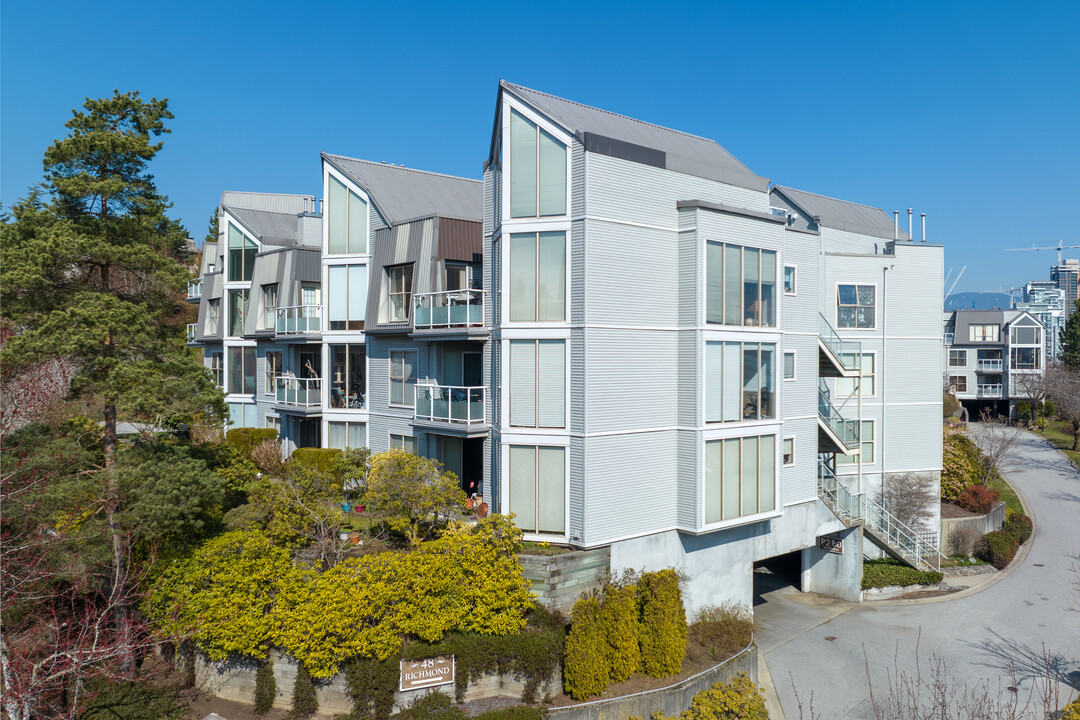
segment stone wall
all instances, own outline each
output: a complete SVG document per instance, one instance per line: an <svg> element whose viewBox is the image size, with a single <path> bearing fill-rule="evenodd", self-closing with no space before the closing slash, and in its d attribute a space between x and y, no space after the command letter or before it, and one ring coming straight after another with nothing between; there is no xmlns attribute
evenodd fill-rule
<svg viewBox="0 0 1080 720"><path fill-rule="evenodd" d="M977 530L981 535L1000 529L1006 520L1006 504L1002 501L997 501L989 513L962 518L941 519L940 549L943 553L950 554L952 535L961 528L969 528Z"/></svg>
<svg viewBox="0 0 1080 720"><path fill-rule="evenodd" d="M246 660L212 663L200 654L196 657L196 685L203 691L223 699L252 704L254 696L256 664ZM510 676L486 675L468 684L464 698L464 702L494 697L521 698L525 683ZM330 682L316 685L320 715L330 715L352 712L352 703L348 696L344 674L339 672ZM273 666L277 692L274 703L274 708L291 709L292 695L297 669L294 661L273 649L269 654ZM558 695L562 689L561 669L557 669L552 677L537 690L537 698ZM395 709L399 710L408 706L414 699L427 693L430 688L395 693ZM454 685L446 685L432 688L453 697Z"/></svg>
<svg viewBox="0 0 1080 720"><path fill-rule="evenodd" d="M601 581L610 575L610 547L604 547L591 550L581 550L550 556L520 554L517 558L523 569L523 577L532 581L532 590L541 604L548 608L569 615L575 602L583 592L598 587Z"/></svg>
<svg viewBox="0 0 1080 720"><path fill-rule="evenodd" d="M633 717L648 718L658 711L667 717L677 716L689 707L695 695L716 683L729 680L744 671L756 684L758 673L758 651L752 644L730 660L669 687L608 699L549 709L547 715L548 720L626 720Z"/></svg>

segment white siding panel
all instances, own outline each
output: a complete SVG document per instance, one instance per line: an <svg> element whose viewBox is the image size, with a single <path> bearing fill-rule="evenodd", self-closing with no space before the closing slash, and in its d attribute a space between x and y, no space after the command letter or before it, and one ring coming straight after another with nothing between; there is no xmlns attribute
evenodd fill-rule
<svg viewBox="0 0 1080 720"><path fill-rule="evenodd" d="M589 438L586 458L585 519L585 542L590 545L600 544L622 536L646 533L673 526L676 521L676 464L671 461L678 451L675 431Z"/></svg>
<svg viewBox="0 0 1080 720"><path fill-rule="evenodd" d="M652 325L673 325L678 319L678 262L677 233L596 221L588 221L586 246L588 274L586 292L588 323Z"/></svg>
<svg viewBox="0 0 1080 720"><path fill-rule="evenodd" d="M589 369L587 392L587 424L590 432L638 429L645 427L670 427L676 423L678 395L677 336L675 332L631 330L587 329L586 364Z"/></svg>

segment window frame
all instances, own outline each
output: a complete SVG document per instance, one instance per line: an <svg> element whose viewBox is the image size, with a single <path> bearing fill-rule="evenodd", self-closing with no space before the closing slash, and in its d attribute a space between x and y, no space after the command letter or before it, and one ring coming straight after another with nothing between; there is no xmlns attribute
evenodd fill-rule
<svg viewBox="0 0 1080 720"><path fill-rule="evenodd" d="M781 507L780 482L782 468L787 466L783 463L781 430L778 426L775 430L746 435L737 434L706 438L702 447L703 451L701 498L701 519L705 528L713 528L739 525L778 515ZM730 441L736 441L739 449L739 468L735 482L738 487L738 496L736 502L736 514L724 518L723 505L724 467L725 463L722 459L719 471L720 509L720 519L709 519L710 508L708 466L709 445L713 443L721 443L721 453L726 452L726 444ZM756 495L755 512L743 513L743 480L745 452L744 447L747 440L756 440L758 450L755 460L757 475L755 479ZM772 438L772 478L771 491L772 507L765 509L760 508L761 492L761 455L760 443L763 438Z"/></svg>
<svg viewBox="0 0 1080 720"><path fill-rule="evenodd" d="M278 306L279 292L279 283L262 284L263 318L261 329L274 329L276 326L276 310ZM273 303L270 302L272 296Z"/></svg>
<svg viewBox="0 0 1080 720"><path fill-rule="evenodd" d="M326 446L330 449L358 449L348 444L348 440L350 435L350 426L360 425L364 427L364 445L358 447L369 447L368 422L361 420L343 420L333 419L326 422ZM343 448L335 448L330 444L331 430L330 425L343 425L346 444Z"/></svg>
<svg viewBox="0 0 1080 720"><path fill-rule="evenodd" d="M225 247L226 278L223 282L232 283L250 283L254 274L254 259L262 249L259 242L242 229L237 222L230 218L226 222L229 227L235 229L241 240L240 251L240 267L239 278L233 279L234 265L232 255L234 249L231 245L232 238L228 227L226 228ZM249 275L247 271L248 265L248 252L251 252L251 270ZM254 247L248 247L250 243Z"/></svg>
<svg viewBox="0 0 1080 720"><path fill-rule="evenodd" d="M1020 346L1010 347L1010 358L1009 369L1013 371L1037 371L1042 369L1040 346L1036 345ZM1017 358L1019 353L1031 353L1033 358L1030 362L1026 362L1018 365Z"/></svg>
<svg viewBox="0 0 1080 720"><path fill-rule="evenodd" d="M783 355L781 371L783 375L783 381L786 382L797 381L797 352L792 350L793 351L784 351ZM786 358L791 355L792 361L792 373L790 377L786 375Z"/></svg>
<svg viewBox="0 0 1080 720"><path fill-rule="evenodd" d="M784 288L784 295L789 296L797 296L797 265L791 264L786 264L783 266L784 274L782 280ZM789 268L792 272L791 291L788 290L787 277L787 271Z"/></svg>
<svg viewBox="0 0 1080 720"><path fill-rule="evenodd" d="M707 340L705 344L707 354L709 345L725 347L730 344L739 346L738 355L738 405L741 409L734 419L723 419L725 407L723 394L725 389L723 381L728 372L726 367L722 370L719 385L721 393L719 419L710 419L710 403L707 395L705 401L705 423L710 424L722 424L772 422L778 419L779 413L778 408L780 391L777 383L778 367L777 369L778 344L771 342L755 342L739 340ZM746 388L745 367L746 349L748 345L757 345L757 373L758 379L756 403L757 417L745 418L746 398ZM762 350L767 347L772 349L772 356L771 411L770 415L761 415L762 379ZM705 383L709 384L714 382L707 370L703 373ZM721 357L726 357L726 351Z"/></svg>
<svg viewBox="0 0 1080 720"><path fill-rule="evenodd" d="M538 119L524 109L508 102L504 133L509 135L510 143L499 143L509 156L508 161L509 172L503 179L503 184L509 187L509 191L504 193L506 205L506 216L512 220L533 220L565 217L569 214L570 198L570 172L571 162L570 144L560 133L548 128ZM515 213L514 201L514 114L533 127L534 133L533 145L534 149L534 196L533 200L535 212L528 214ZM541 206L542 148L541 137L546 136L552 141L562 147L563 168L562 177L562 208L561 212L543 214Z"/></svg>
<svg viewBox="0 0 1080 720"><path fill-rule="evenodd" d="M349 181L328 169L325 192L324 215L326 226L326 236L325 255L334 257L359 256L370 254L371 247L371 205L370 198L365 193L355 190ZM331 195L329 190L335 182L345 190L344 235L345 252L336 252L331 250L329 200ZM349 196L355 197L364 204L365 215L362 233L364 249L359 251L354 251L350 249L352 245L351 218L352 203Z"/></svg>
<svg viewBox="0 0 1080 720"><path fill-rule="evenodd" d="M414 435L407 435L395 433L388 433L389 437L388 445L389 449L400 449L415 455L419 455L418 438ZM414 448L411 452L405 446L407 440L411 440ZM399 438L402 441L400 445L395 442L395 438Z"/></svg>
<svg viewBox="0 0 1080 720"><path fill-rule="evenodd" d="M211 352L210 357L210 364L208 367L215 380L215 384L224 391L226 389L225 382L225 369L224 350Z"/></svg>
<svg viewBox="0 0 1080 720"><path fill-rule="evenodd" d="M326 343L327 348L329 367L328 390L326 397L326 409L349 410L367 410L369 386L367 343ZM360 370L360 375L362 379L361 402L361 407L355 408L348 405L351 397L350 388L353 372L353 364L351 358L354 348L360 348L363 355L363 366ZM344 363L342 384L345 388L342 392L342 400L345 404L338 406L333 405L333 392L337 384L335 380L335 361L334 354L336 348L344 348L345 359Z"/></svg>
<svg viewBox="0 0 1080 720"><path fill-rule="evenodd" d="M387 357L388 361L388 407L412 408L415 410L416 394L416 386L418 382L418 363L419 353L417 349L402 348L398 349L388 349ZM413 376L409 377L398 376L394 375L394 364L393 355L398 354L409 354L414 355L412 364ZM397 404L393 402L393 387L395 382L402 382L402 395L404 399L410 380L412 388L412 404ZM402 362L402 369L404 372L404 362Z"/></svg>
<svg viewBox="0 0 1080 720"><path fill-rule="evenodd" d="M969 324L969 342L986 343L999 343L1001 338L1001 327L1000 323L982 323L978 324ZM993 328L993 336L991 340L986 337L986 329ZM980 337L976 337L976 327L983 330L979 333Z"/></svg>
<svg viewBox="0 0 1080 720"><path fill-rule="evenodd" d="M837 329L852 330L876 330L876 318L877 284L873 283L847 282L841 283L837 281L835 298L836 306L835 320ZM841 289L845 287L855 287L855 294L856 304L841 304ZM872 305L865 305L860 302L859 288L873 288L874 297ZM872 320L871 325L859 327L859 308L872 308L871 316ZM841 322L841 308L854 308L854 325L847 325Z"/></svg>
<svg viewBox="0 0 1080 720"><path fill-rule="evenodd" d="M565 429L567 425L567 410L566 393L568 386L566 379L569 367L568 358L568 340L561 338L511 338L506 341L507 371L506 377L507 399L507 420L509 427L526 429L549 430ZM513 354L512 348L515 343L531 343L534 348L533 361L533 377L534 397L532 398L534 423L530 425L518 424L514 423L512 387L513 367ZM561 391L558 395L562 406L562 423L557 425L541 424L540 402L546 391L541 387L540 354L541 344L557 344L561 346L561 351L563 367Z"/></svg>
<svg viewBox="0 0 1080 720"><path fill-rule="evenodd" d="M509 512L514 512L513 485L511 478L512 449L531 449L533 453L533 467L532 472L534 513L531 527L528 529L518 526L526 535L544 537L566 537L569 523L568 496L570 479L569 466L569 449L566 445L548 444L527 441L521 442L508 442L504 445L506 474L505 485L505 503ZM560 466L562 481L561 503L559 510L562 527L562 531L540 530L540 501L541 495L540 470L541 450L557 450L562 454Z"/></svg>
<svg viewBox="0 0 1080 720"><path fill-rule="evenodd" d="M208 328L207 336L217 336L220 325L221 303L221 298L210 298L207 302L207 315L206 320Z"/></svg>
<svg viewBox="0 0 1080 720"><path fill-rule="evenodd" d="M284 351L278 350L268 350L264 356L264 373L266 385L264 389L264 394L272 395L276 395L276 376L283 372ZM272 358L276 358L276 362L271 362Z"/></svg>
<svg viewBox="0 0 1080 720"><path fill-rule="evenodd" d="M509 233L506 237L505 270L504 279L506 310L506 322L519 325L530 324L563 324L567 322L569 307L569 230L560 228L542 228L533 226L533 228ZM556 318L541 318L541 301L544 296L541 292L541 241L544 235L553 240L556 235L561 236L562 258L560 269L562 292L558 295L562 313ZM515 275L513 262L515 240L524 240L528 235L534 245L532 271L530 280L532 309L531 317L527 319L515 319L515 309L513 283Z"/></svg>
<svg viewBox="0 0 1080 720"><path fill-rule="evenodd" d="M948 367L967 367L967 349L955 349L949 348ZM954 362L954 353L961 354L963 359L961 363Z"/></svg>
<svg viewBox="0 0 1080 720"><path fill-rule="evenodd" d="M793 467L796 463L796 453L795 455L796 438L794 436L782 438L780 451L781 457L781 467ZM784 448L784 444L791 443L790 462L784 459L787 457Z"/></svg>
<svg viewBox="0 0 1080 720"><path fill-rule="evenodd" d="M387 311L387 323L404 323L409 322L411 318L412 286L414 277L413 272L413 262L384 266L387 277L388 300ZM402 306L404 317L394 317L394 301L395 296L401 296L403 300ZM397 293L394 289L395 275L396 271L402 271L402 290Z"/></svg>
<svg viewBox="0 0 1080 720"><path fill-rule="evenodd" d="M862 419L860 422L860 452L858 456L850 456L839 453L836 454L836 461L837 465L855 465L861 463L864 465L872 465L876 464L876 446L874 435L876 421L873 419ZM870 460L866 462L866 446L870 445ZM867 432L867 425L869 425L869 432Z"/></svg>
<svg viewBox="0 0 1080 720"><path fill-rule="evenodd" d="M950 391L956 393L967 393L967 382L968 378L966 374L960 375L949 375L948 378ZM961 381L963 386L961 388Z"/></svg>
<svg viewBox="0 0 1080 720"><path fill-rule="evenodd" d="M704 277L705 288L704 319L706 326L774 329L778 327L777 272L780 267L780 254L777 250L716 240L706 240L705 248ZM761 321L762 310L757 311L759 321L755 323L749 322L751 316L745 302L746 278L746 254L748 250L756 252L758 257L757 268L757 303L759 307L763 304L765 283L763 281L762 267L765 254L773 255L772 295L770 304L771 312L771 322L767 324ZM727 322L729 291L727 287L728 255L728 248L738 249L739 258L739 286L738 290L739 304L738 313L742 320L737 324ZM710 320L710 308L708 288L710 273L710 266L708 248L710 244L720 248L721 266L719 271L720 281L720 307L716 308L721 321Z"/></svg>

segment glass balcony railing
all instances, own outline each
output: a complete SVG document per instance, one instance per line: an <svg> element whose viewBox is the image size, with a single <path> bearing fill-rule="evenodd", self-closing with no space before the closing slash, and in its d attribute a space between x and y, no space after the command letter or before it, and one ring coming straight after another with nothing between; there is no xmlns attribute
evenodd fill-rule
<svg viewBox="0 0 1080 720"><path fill-rule="evenodd" d="M276 402L280 404L307 407L321 405L321 378L299 378L289 375L280 374L275 376L275 388Z"/></svg>
<svg viewBox="0 0 1080 720"><path fill-rule="evenodd" d="M954 333L944 333L943 338L943 343L946 345L952 345L954 341Z"/></svg>
<svg viewBox="0 0 1080 720"><path fill-rule="evenodd" d="M317 305L302 305L276 308L276 320L275 333L279 335L285 335L309 333L317 333L321 331L321 308Z"/></svg>
<svg viewBox="0 0 1080 720"><path fill-rule="evenodd" d="M860 424L858 420L847 420L832 406L827 387L822 380L819 385L819 416L840 439L846 448L851 449L859 447L860 443Z"/></svg>
<svg viewBox="0 0 1080 720"><path fill-rule="evenodd" d="M203 284L202 278L199 279L189 280L187 288L187 297L190 299L196 299L201 297Z"/></svg>
<svg viewBox="0 0 1080 720"><path fill-rule="evenodd" d="M465 424L485 423L485 388L481 386L475 387L447 386L424 384L417 384L416 392L415 419Z"/></svg>
<svg viewBox="0 0 1080 720"><path fill-rule="evenodd" d="M999 384L979 384L977 387L977 397L982 398L1002 398L1003 385Z"/></svg>
<svg viewBox="0 0 1080 720"><path fill-rule="evenodd" d="M979 372L1001 372L1003 368L1003 361L1000 359L978 359L976 369Z"/></svg>
<svg viewBox="0 0 1080 720"><path fill-rule="evenodd" d="M478 327L484 326L484 291L471 289L415 294L414 299L415 306L413 318L414 329L428 329Z"/></svg>
<svg viewBox="0 0 1080 720"><path fill-rule="evenodd" d="M819 335L826 345L842 364L845 370L859 370L861 366L861 343L857 341L843 341L824 316L819 313Z"/></svg>
<svg viewBox="0 0 1080 720"><path fill-rule="evenodd" d="M189 323L186 327L186 337L188 342L195 342L197 335L198 323Z"/></svg>

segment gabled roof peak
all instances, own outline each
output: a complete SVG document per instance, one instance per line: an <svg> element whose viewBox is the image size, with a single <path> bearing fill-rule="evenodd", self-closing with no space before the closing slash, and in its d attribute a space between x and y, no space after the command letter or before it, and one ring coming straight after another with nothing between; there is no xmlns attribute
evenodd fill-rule
<svg viewBox="0 0 1080 720"><path fill-rule="evenodd" d="M417 169L385 162L378 162L323 152L321 154L324 158L348 161L352 163L356 163L395 170L437 177L445 178L458 181L482 184L482 180L467 178Z"/></svg>

